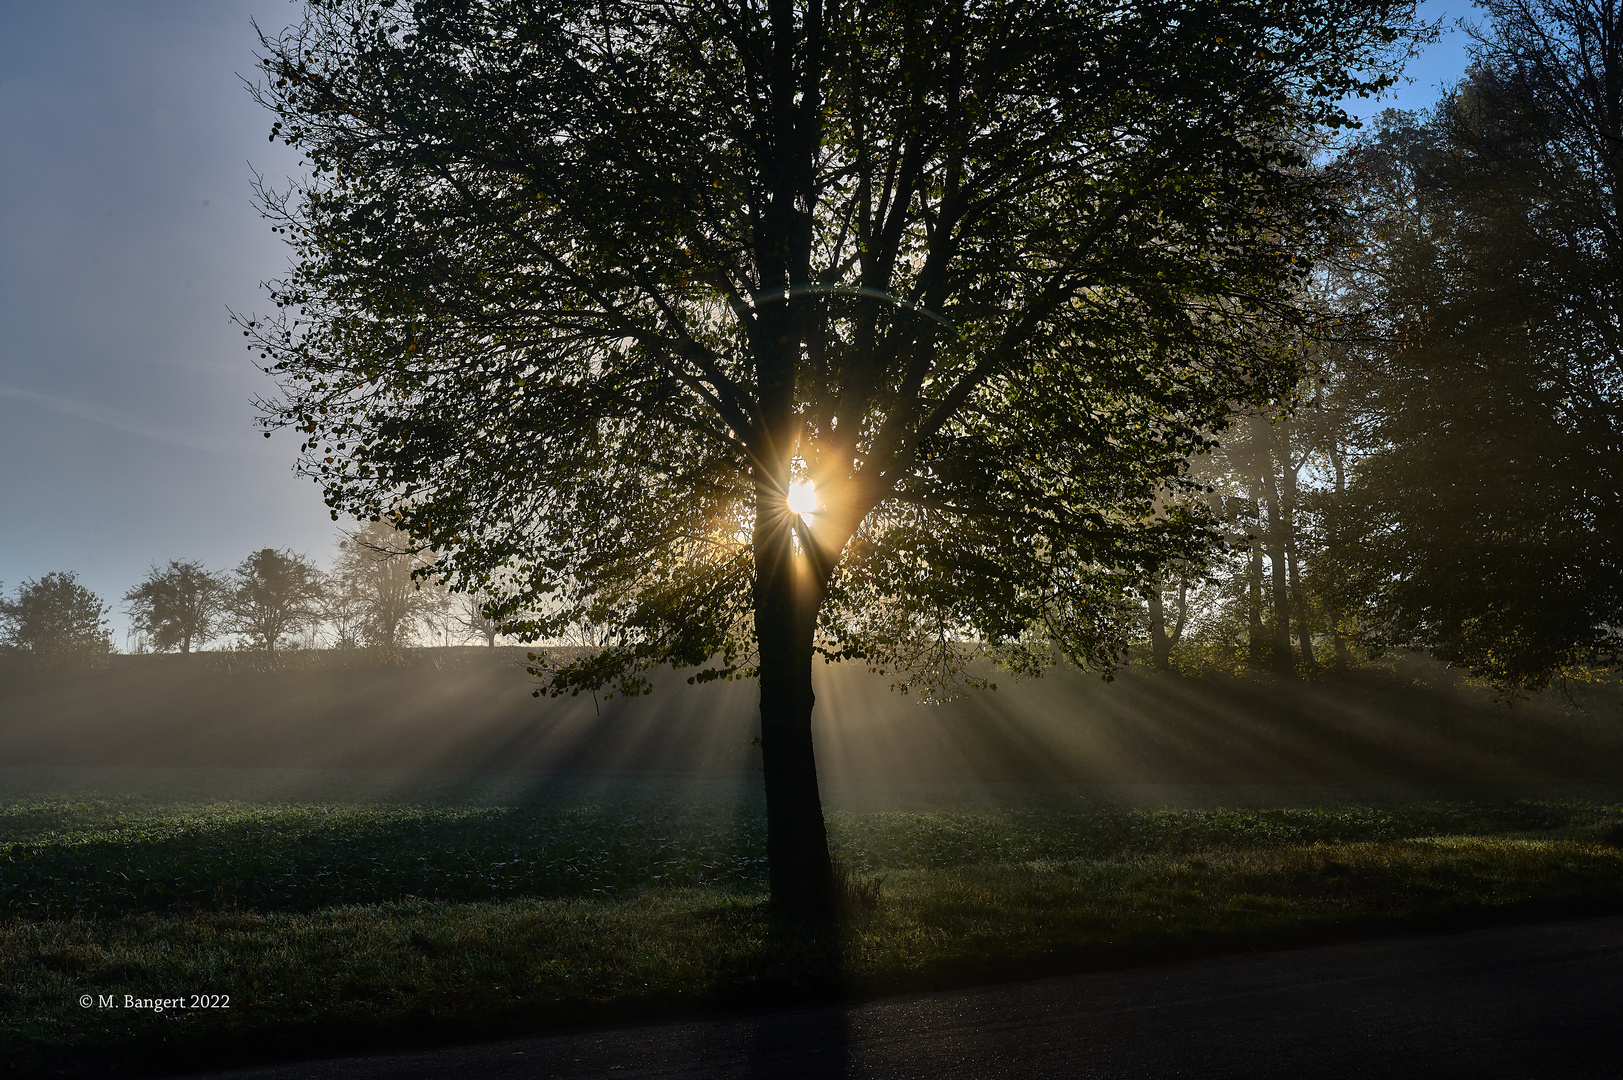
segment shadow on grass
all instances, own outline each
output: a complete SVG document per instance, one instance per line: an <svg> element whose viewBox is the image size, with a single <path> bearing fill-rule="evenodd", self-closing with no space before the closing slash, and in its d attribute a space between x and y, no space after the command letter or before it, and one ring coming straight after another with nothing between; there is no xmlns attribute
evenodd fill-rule
<svg viewBox="0 0 1623 1080"><path fill-rule="evenodd" d="M520 898L605 897L648 886L756 886L765 876L759 836L765 824L753 816L733 817L709 808L651 802L646 805L528 808L202 805L113 810L104 822L76 822L70 806L60 823L20 842L0 842L0 917L117 917L142 912L162 914L234 910L304 912L340 905L408 902L421 897L462 903Z"/></svg>

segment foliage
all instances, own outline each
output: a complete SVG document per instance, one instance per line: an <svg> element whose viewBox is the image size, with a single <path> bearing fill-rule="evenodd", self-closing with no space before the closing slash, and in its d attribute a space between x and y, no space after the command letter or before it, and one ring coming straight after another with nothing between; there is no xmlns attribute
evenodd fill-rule
<svg viewBox="0 0 1623 1080"><path fill-rule="evenodd" d="M287 637L311 625L319 618L326 585L321 572L304 558L289 551L266 548L251 554L236 568L228 608L231 630L247 637L253 648L275 652Z"/></svg>
<svg viewBox="0 0 1623 1080"><path fill-rule="evenodd" d="M824 654L920 672L927 686L958 676L971 639L1018 669L1039 669L1051 653L1109 666L1123 642L1132 585L1151 561L1198 558L1209 540L1203 518L1154 515L1155 496L1224 423L1232 403L1280 399L1297 372L1272 328L1309 322L1292 290L1336 235L1335 176L1314 167L1317 131L1347 122L1334 100L1383 83L1358 78L1399 36L1402 6L1363 3L849 4L778 10L643 3L398 5L357 1L311 4L305 23L265 43L264 101L278 113L275 132L309 154L313 175L289 193L265 192L265 209L294 246L295 268L273 297L297 318L243 321L284 389L267 422L303 432L302 463L338 510L375 518L407 496L402 524L434 544L451 578L549 614L535 630L577 621L612 595L617 663L558 671L559 686L601 682L649 662L721 663L707 675L751 672L766 564L798 544L825 558L815 612ZM815 480L822 510L788 523L780 505L793 477Z"/></svg>
<svg viewBox="0 0 1623 1080"><path fill-rule="evenodd" d="M1423 122L1390 116L1364 152L1372 166L1363 209L1373 255L1355 282L1407 329L1405 346L1378 355L1378 376L1363 381L1361 451L1341 512L1344 540L1333 556L1371 642L1424 649L1509 688L1537 689L1570 665L1615 658L1619 642L1616 614L1623 602L1617 538L1623 535L1623 490L1616 470L1623 444L1623 341L1616 334L1615 288L1623 247L1602 194L1619 189L1567 143L1572 134L1547 100L1548 90L1516 66L1483 66ZM1483 59L1511 62L1488 51Z"/></svg>
<svg viewBox="0 0 1623 1080"><path fill-rule="evenodd" d="M95 594L78 583L73 572L53 572L19 585L13 599L7 601L0 595L0 644L23 650L38 662L49 664L80 664L104 658L113 648L105 617L110 610Z"/></svg>
<svg viewBox="0 0 1623 1080"><path fill-rule="evenodd" d="M225 580L207 571L198 561L169 560L166 570L153 566L144 580L125 594L126 609L136 630L148 636L151 646L161 652L176 648L185 653L191 652L194 644L201 645L216 637L231 587Z"/></svg>
<svg viewBox="0 0 1623 1080"><path fill-rule="evenodd" d="M1334 311L1370 316L1375 334L1312 350L1312 381L1295 416L1271 423L1272 455L1248 453L1245 428L1199 471L1216 485L1241 550L1218 562L1200 591L1181 663L1226 661L1255 668L1294 651L1300 664L1314 662L1315 637L1333 642L1337 667L1346 665L1349 647L1426 650L1514 695L1618 658L1623 587L1618 541L1623 534L1623 314L1617 286L1623 274L1623 61L1623 17L1615 6L1586 0L1487 0L1471 73L1428 115L1390 114L1346 158L1359 175L1352 206L1362 241L1319 283Z"/></svg>

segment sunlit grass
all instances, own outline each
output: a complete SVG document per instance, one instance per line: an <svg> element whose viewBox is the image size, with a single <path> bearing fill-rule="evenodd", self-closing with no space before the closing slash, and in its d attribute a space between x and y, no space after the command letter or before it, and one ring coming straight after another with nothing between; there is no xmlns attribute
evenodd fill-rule
<svg viewBox="0 0 1623 1080"><path fill-rule="evenodd" d="M0 871L6 894L0 936L0 1060L36 1069L124 1054L166 1066L490 1035L665 1013L693 1003L843 992L873 993L1307 940L1392 926L1542 910L1599 910L1623 904L1623 860L1614 831L1623 806L1587 801L1521 801L1295 809L1154 811L1059 808L959 813L834 815L831 823L840 859L877 890L877 905L854 907L837 926L781 923L766 903L759 809L629 800L596 807L284 806L50 799L0 805ZM230 1010L150 1012L79 1007L80 995L230 994Z"/></svg>

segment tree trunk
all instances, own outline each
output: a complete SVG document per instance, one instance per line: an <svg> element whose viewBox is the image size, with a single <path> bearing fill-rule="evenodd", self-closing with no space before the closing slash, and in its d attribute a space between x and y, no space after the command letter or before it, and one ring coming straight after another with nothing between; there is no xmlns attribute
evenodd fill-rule
<svg viewBox="0 0 1623 1080"><path fill-rule="evenodd" d="M1261 515L1258 501L1254 496L1249 499L1250 515L1256 530L1249 539L1249 554L1247 574L1247 600L1249 663L1254 666L1259 665L1265 650L1262 610L1262 586Z"/></svg>
<svg viewBox="0 0 1623 1080"><path fill-rule="evenodd" d="M1165 671L1170 670L1170 642L1166 632L1164 604L1161 590L1162 586L1160 574L1158 570L1152 580L1148 601L1149 625L1149 635L1151 640L1153 664L1156 670Z"/></svg>
<svg viewBox="0 0 1623 1080"><path fill-rule="evenodd" d="M1345 507L1346 487L1345 463L1339 439L1333 432L1329 442L1329 454L1333 469L1335 502L1328 522L1330 550L1338 556L1341 552L1341 540L1340 519ZM1328 614L1332 628L1335 669L1339 672L1345 672L1349 663L1349 652L1343 632L1343 612L1340 605L1341 597L1336 589L1329 594L1334 598Z"/></svg>
<svg viewBox="0 0 1623 1080"><path fill-rule="evenodd" d="M1297 535L1294 528L1294 515L1298 493L1298 464L1294 458L1288 429L1280 428L1277 434L1276 447L1281 473L1282 522L1284 529L1284 552L1288 574L1290 604L1297 623L1297 637L1300 661L1310 669L1316 664L1311 623L1311 607L1302 585L1297 548Z"/></svg>
<svg viewBox="0 0 1623 1080"><path fill-rule="evenodd" d="M824 582L796 547L791 530L783 524L784 512L763 512L758 512L755 533L756 580L754 594L755 617L760 656L761 746L768 821L767 851L773 904L805 914L826 914L833 910L835 900L832 868L817 779L811 727L814 698L811 679L814 630Z"/></svg>
<svg viewBox="0 0 1623 1080"><path fill-rule="evenodd" d="M1279 490L1271 469L1264 457L1264 466L1267 470L1263 476L1264 491L1268 504L1268 528L1263 532L1269 561L1274 613L1273 634L1273 661L1280 674L1289 678L1295 674L1294 656L1290 638L1291 612L1285 555L1285 527Z"/></svg>
<svg viewBox="0 0 1623 1080"><path fill-rule="evenodd" d="M1297 637L1300 663L1310 669L1318 664L1313 642L1310 605L1302 584L1293 535L1286 547L1286 555L1291 603L1297 622Z"/></svg>
<svg viewBox="0 0 1623 1080"><path fill-rule="evenodd" d="M1186 628L1188 619L1188 600L1189 582L1187 577L1181 574L1178 593L1177 610L1177 618L1170 638L1169 647L1176 647L1181 640L1182 634Z"/></svg>

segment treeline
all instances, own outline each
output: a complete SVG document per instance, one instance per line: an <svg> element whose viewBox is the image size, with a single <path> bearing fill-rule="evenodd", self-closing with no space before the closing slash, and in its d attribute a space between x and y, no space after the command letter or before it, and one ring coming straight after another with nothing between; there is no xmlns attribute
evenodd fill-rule
<svg viewBox="0 0 1623 1080"><path fill-rule="evenodd" d="M1615 14L1594 4L1542 5L1490 1L1469 74L1426 115L1390 112L1348 154L1356 242L1323 281L1325 305L1344 320L1341 340L1315 347L1312 373L1289 415L1242 417L1196 470L1212 489L1208 508L1231 536L1229 552L1208 566L1164 567L1148 601L1150 654L1160 667L1252 667L1293 675L1345 664L1360 652L1418 648L1507 688L1529 689L1617 660L1623 611L1623 55L1614 47L1623 30Z"/></svg>
<svg viewBox="0 0 1623 1080"><path fill-rule="evenodd" d="M393 650L424 643L447 644L479 641L493 647L502 634L501 625L484 614L484 596L449 593L430 571L432 554L409 543L409 538L382 522L372 522L344 535L332 565L324 571L307 558L290 551L267 548L254 552L229 572L212 571L197 561L174 560L156 567L123 596L124 610L131 620L133 652L188 652L223 643L272 654L289 648L379 648ZM10 598L0 597L0 647L46 662L82 662L114 651L107 618L112 608L68 572L55 572L19 585Z"/></svg>

